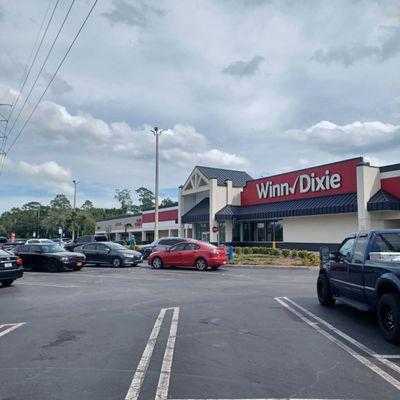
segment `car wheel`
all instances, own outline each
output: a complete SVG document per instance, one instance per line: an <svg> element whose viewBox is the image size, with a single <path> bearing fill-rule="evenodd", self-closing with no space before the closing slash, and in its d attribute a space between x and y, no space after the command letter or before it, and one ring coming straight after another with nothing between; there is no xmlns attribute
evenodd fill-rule
<svg viewBox="0 0 400 400"><path fill-rule="evenodd" d="M385 339L390 342L395 343L400 343L400 295L393 293L389 293L381 296L379 300L377 310L379 325L382 333Z"/></svg>
<svg viewBox="0 0 400 400"><path fill-rule="evenodd" d="M195 265L196 269L200 271L204 271L207 270L208 266L206 260L202 258L200 258L196 260Z"/></svg>
<svg viewBox="0 0 400 400"><path fill-rule="evenodd" d="M114 259L113 257L112 263L113 267L118 268L122 266L122 261L119 257L115 257Z"/></svg>
<svg viewBox="0 0 400 400"><path fill-rule="evenodd" d="M0 281L3 286L6 287L7 287L11 286L14 281L15 280L9 279L8 280L4 280Z"/></svg>
<svg viewBox="0 0 400 400"><path fill-rule="evenodd" d="M163 266L163 262L161 258L159 257L155 257L152 261L152 267L155 269L161 269Z"/></svg>
<svg viewBox="0 0 400 400"><path fill-rule="evenodd" d="M52 260L48 260L47 265L47 270L52 273L61 271L61 268L59 263L55 260L51 259Z"/></svg>
<svg viewBox="0 0 400 400"><path fill-rule="evenodd" d="M330 286L329 281L326 275L319 275L317 282L317 289L318 299L319 301L322 306L331 307L335 304L335 300L332 293Z"/></svg>

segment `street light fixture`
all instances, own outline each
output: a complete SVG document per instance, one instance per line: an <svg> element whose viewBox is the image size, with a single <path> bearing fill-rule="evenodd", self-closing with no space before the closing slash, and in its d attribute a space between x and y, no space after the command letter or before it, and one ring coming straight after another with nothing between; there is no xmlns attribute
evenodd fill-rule
<svg viewBox="0 0 400 400"><path fill-rule="evenodd" d="M79 182L75 180L73 180L74 188L73 206L73 215L72 232L72 240L76 239L75 238L75 219L76 201L77 189L77 185Z"/></svg>
<svg viewBox="0 0 400 400"><path fill-rule="evenodd" d="M155 178L155 213L154 236L154 240L158 240L158 223L159 217L158 219L159 197L159 138L161 134L161 133L165 131L165 129L161 129L157 127L154 127L151 131L154 135L156 139L156 155Z"/></svg>

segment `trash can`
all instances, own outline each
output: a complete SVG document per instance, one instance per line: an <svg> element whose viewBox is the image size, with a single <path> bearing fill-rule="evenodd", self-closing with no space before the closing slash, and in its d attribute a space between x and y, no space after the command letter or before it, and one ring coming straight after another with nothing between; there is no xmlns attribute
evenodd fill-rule
<svg viewBox="0 0 400 400"><path fill-rule="evenodd" d="M233 258L234 253L234 249L233 245L229 245L228 250L228 259L230 262Z"/></svg>

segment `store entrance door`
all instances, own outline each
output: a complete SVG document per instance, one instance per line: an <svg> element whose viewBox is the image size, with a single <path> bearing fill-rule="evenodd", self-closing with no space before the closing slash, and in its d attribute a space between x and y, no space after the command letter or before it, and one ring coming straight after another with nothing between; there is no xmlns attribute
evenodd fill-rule
<svg viewBox="0 0 400 400"><path fill-rule="evenodd" d="M210 240L210 233L208 232L202 232L202 239L200 239L204 242L209 242Z"/></svg>

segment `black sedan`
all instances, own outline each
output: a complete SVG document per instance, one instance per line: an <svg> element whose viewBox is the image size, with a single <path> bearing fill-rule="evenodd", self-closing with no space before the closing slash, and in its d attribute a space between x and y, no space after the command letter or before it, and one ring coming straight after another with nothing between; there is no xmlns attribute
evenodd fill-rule
<svg viewBox="0 0 400 400"><path fill-rule="evenodd" d="M83 266L85 261L85 257L82 253L68 252L60 246L55 244L26 244L16 247L13 251L13 253L21 258L24 266L32 269L33 270L46 270L50 272L58 272L66 270L80 270Z"/></svg>
<svg viewBox="0 0 400 400"><path fill-rule="evenodd" d="M9 286L17 279L22 277L23 273L22 260L18 257L6 251L0 249L0 283L5 287Z"/></svg>
<svg viewBox="0 0 400 400"><path fill-rule="evenodd" d="M143 257L140 252L129 250L120 244L112 242L99 242L83 245L80 251L86 256L87 263L92 263L98 265L112 265L113 267L132 266L137 266L142 261Z"/></svg>

